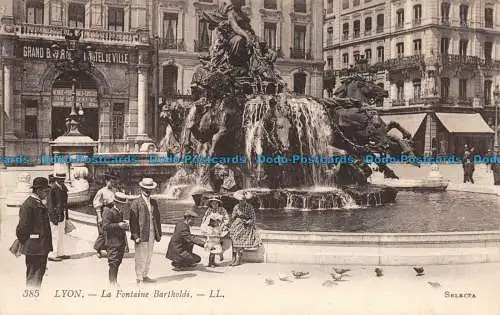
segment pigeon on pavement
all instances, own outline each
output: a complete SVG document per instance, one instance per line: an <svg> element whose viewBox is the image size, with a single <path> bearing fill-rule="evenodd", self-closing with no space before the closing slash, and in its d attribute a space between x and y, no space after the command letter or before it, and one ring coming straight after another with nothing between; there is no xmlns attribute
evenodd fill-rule
<svg viewBox="0 0 500 315"><path fill-rule="evenodd" d="M424 275L424 268L422 267L413 267L413 268L417 274L417 276L421 276Z"/></svg>
<svg viewBox="0 0 500 315"><path fill-rule="evenodd" d="M351 271L351 269L338 268L334 267L333 269L335 272L335 273L339 274L343 274L347 272Z"/></svg>
<svg viewBox="0 0 500 315"><path fill-rule="evenodd" d="M430 282L429 280L428 284L432 286L434 288L439 288L442 286L437 282Z"/></svg>
<svg viewBox="0 0 500 315"><path fill-rule="evenodd" d="M379 277L383 276L383 269L378 267L376 269L375 267L375 272L377 277Z"/></svg>
<svg viewBox="0 0 500 315"><path fill-rule="evenodd" d="M296 279L299 279L304 277L310 274L309 273L309 272L296 271L292 270L291 272Z"/></svg>
<svg viewBox="0 0 500 315"><path fill-rule="evenodd" d="M284 281L293 282L290 278L290 276L281 274L279 276L279 280Z"/></svg>

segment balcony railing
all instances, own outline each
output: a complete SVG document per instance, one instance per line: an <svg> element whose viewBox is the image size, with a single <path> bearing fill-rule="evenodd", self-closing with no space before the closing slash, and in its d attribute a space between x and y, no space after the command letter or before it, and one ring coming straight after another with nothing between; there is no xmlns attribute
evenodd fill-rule
<svg viewBox="0 0 500 315"><path fill-rule="evenodd" d="M385 70L397 70L402 69L417 68L421 66L424 61L424 57L419 54L415 55L396 58L389 59L383 62L379 61L379 62L373 66L380 71Z"/></svg>
<svg viewBox="0 0 500 315"><path fill-rule="evenodd" d="M399 22L395 25L395 29L398 30L400 30L404 28L404 23L399 23Z"/></svg>
<svg viewBox="0 0 500 315"><path fill-rule="evenodd" d="M382 33L384 29L384 26L379 26L381 25L377 26L376 31L378 33Z"/></svg>
<svg viewBox="0 0 500 315"><path fill-rule="evenodd" d="M493 21L485 21L485 28L493 28Z"/></svg>
<svg viewBox="0 0 500 315"><path fill-rule="evenodd" d="M461 20L460 22L460 26L466 28L470 27L469 26L469 21L465 20Z"/></svg>
<svg viewBox="0 0 500 315"><path fill-rule="evenodd" d="M179 40L174 39L164 38L160 38L159 41L159 49L163 49L163 50L167 49L171 49L180 51L184 51L185 49L184 39L177 39Z"/></svg>
<svg viewBox="0 0 500 315"><path fill-rule="evenodd" d="M210 43L203 43L199 41L195 40L194 43L194 51L197 52L208 52L210 47Z"/></svg>
<svg viewBox="0 0 500 315"><path fill-rule="evenodd" d="M413 22L413 26L419 26L423 23L422 22L421 18L417 18L419 19L414 19Z"/></svg>
<svg viewBox="0 0 500 315"><path fill-rule="evenodd" d="M311 56L312 58L310 51L307 51L303 49L300 49L290 48L290 58L295 59L304 59L308 60L312 59Z"/></svg>
<svg viewBox="0 0 500 315"><path fill-rule="evenodd" d="M457 106L470 107L474 106L473 105L473 98L471 97L458 97L457 99L456 97L456 102Z"/></svg>
<svg viewBox="0 0 500 315"><path fill-rule="evenodd" d="M451 54L446 54L442 55L442 61L443 65L450 64L461 64L478 66L484 64L484 60L476 56L459 55Z"/></svg>
<svg viewBox="0 0 500 315"><path fill-rule="evenodd" d="M56 40L65 38L71 28L62 26L35 24L24 24L16 25L16 34L21 37L29 37L53 39ZM117 42L124 43L122 42L131 43L138 42L140 41L140 37L138 33L124 32L119 32L107 30L89 29L76 29L81 31L81 40L96 41Z"/></svg>
<svg viewBox="0 0 500 315"><path fill-rule="evenodd" d="M409 105L421 105L425 103L423 99L420 97L415 97L417 98L409 99Z"/></svg>
<svg viewBox="0 0 500 315"><path fill-rule="evenodd" d="M355 32L354 30L353 38L359 38L360 36L360 32L361 31L357 30Z"/></svg>
<svg viewBox="0 0 500 315"><path fill-rule="evenodd" d="M396 99L392 101L392 105L393 107L404 106L406 105L406 103L404 99Z"/></svg>
<svg viewBox="0 0 500 315"><path fill-rule="evenodd" d="M344 33L342 37L342 38L344 41L349 39L349 35L345 33Z"/></svg>
<svg viewBox="0 0 500 315"><path fill-rule="evenodd" d="M449 17L445 16L442 16L441 19L441 24L449 26L450 25L450 21Z"/></svg>
<svg viewBox="0 0 500 315"><path fill-rule="evenodd" d="M332 46L333 44L333 39L332 38L328 38L326 42L327 47L328 46Z"/></svg>
<svg viewBox="0 0 500 315"><path fill-rule="evenodd" d="M364 36L365 35L366 36L370 36L372 32L371 30L365 30Z"/></svg>

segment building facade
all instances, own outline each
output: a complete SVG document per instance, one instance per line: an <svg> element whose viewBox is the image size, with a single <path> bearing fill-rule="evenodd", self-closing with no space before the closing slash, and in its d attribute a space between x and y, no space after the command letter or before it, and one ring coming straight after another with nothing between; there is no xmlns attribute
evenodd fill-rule
<svg viewBox="0 0 500 315"><path fill-rule="evenodd" d="M464 144L474 145L481 153L492 145L494 124L494 110L493 92L495 85L500 84L500 2L491 0L386 0L325 0L324 48L325 70L330 83L327 90L333 90L339 83L338 70L348 68L361 58L366 58L370 64L380 71L375 76L376 83L388 90L390 96L382 103L376 105L383 114L384 120L394 120L399 122L413 134L419 154L461 154Z"/></svg>
<svg viewBox="0 0 500 315"><path fill-rule="evenodd" d="M7 156L22 152L36 161L40 155L50 153L50 142L64 133L66 119L74 101L71 96L73 76L58 69L57 63L68 58L66 37L74 28L81 31L79 45L86 50L83 56L94 63L93 70L77 74L76 102L83 110L82 132L97 141L99 153L137 151L141 143L159 140L163 135L159 122L159 98L189 99L191 77L200 65L199 57L205 55L214 39L206 23L201 20L202 10L217 10L223 1L215 0L30 0L21 1L9 0L2 3L0 31L2 53L0 57L2 93L0 102L4 109L4 133L0 140L0 148ZM323 57L321 44L323 11L313 0L247 1L245 9L258 36L266 40L280 54L276 68L287 82L289 90L318 96L322 94Z"/></svg>
<svg viewBox="0 0 500 315"><path fill-rule="evenodd" d="M272 49L278 52L278 58L275 68L280 74L288 85L288 89L303 94L321 96L323 92L322 83L323 63L322 46L322 32L323 9L321 1L307 0L245 0L244 10L250 17L252 26L257 36L266 41ZM159 0L154 3L152 35L156 40L156 46L158 58L156 72L159 94L162 98L173 99L189 98L191 79L197 68L201 66L199 56L208 55L210 46L215 39L206 22L202 20L202 10L217 10L226 1L218 0L176 0Z"/></svg>

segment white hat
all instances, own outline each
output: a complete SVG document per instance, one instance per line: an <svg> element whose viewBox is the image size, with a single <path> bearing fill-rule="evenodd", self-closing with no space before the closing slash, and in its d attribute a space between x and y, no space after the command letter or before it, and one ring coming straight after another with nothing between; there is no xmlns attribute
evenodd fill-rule
<svg viewBox="0 0 500 315"><path fill-rule="evenodd" d="M153 189L157 187L157 183L151 178L143 178L141 182L139 182L139 186L143 188L152 190Z"/></svg>

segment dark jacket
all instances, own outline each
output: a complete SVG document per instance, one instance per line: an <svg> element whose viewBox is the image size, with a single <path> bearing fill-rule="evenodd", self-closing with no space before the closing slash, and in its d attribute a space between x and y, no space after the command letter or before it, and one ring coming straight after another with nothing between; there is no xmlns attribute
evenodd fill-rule
<svg viewBox="0 0 500 315"><path fill-rule="evenodd" d="M106 247L111 248L120 248L125 247L126 243L126 234L125 230L121 229L118 224L123 221L123 213L114 207L103 207L103 215L102 213L103 221L103 228L105 239L105 243Z"/></svg>
<svg viewBox="0 0 500 315"><path fill-rule="evenodd" d="M67 187L63 184L62 187L55 185L50 190L47 201L47 206L49 211L50 221L55 224L64 221L64 218L68 218L68 191Z"/></svg>
<svg viewBox="0 0 500 315"><path fill-rule="evenodd" d="M199 238L191 234L189 225L182 221L176 225L172 236L169 243L167 253L165 257L173 261L179 261L192 254L194 244L195 244L201 247L204 247L205 242Z"/></svg>
<svg viewBox="0 0 500 315"><path fill-rule="evenodd" d="M20 243L24 245L22 253L25 255L46 255L53 250L51 229L47 207L39 200L31 196L29 196L20 207L19 214L19 222L16 231L16 236Z"/></svg>
<svg viewBox="0 0 500 315"><path fill-rule="evenodd" d="M141 242L149 242L150 222L149 211L146 203L141 195L136 199L131 203L130 210L130 225L131 239L135 241L138 238L140 238ZM150 200L152 209L153 219L153 224L155 239L158 243L161 239L162 232L161 227L160 215L157 202L151 198Z"/></svg>

